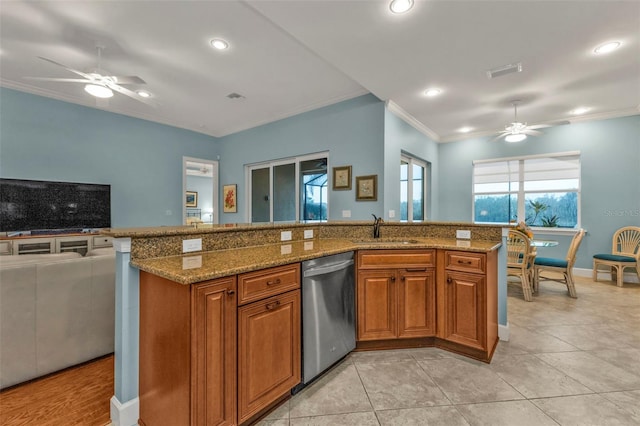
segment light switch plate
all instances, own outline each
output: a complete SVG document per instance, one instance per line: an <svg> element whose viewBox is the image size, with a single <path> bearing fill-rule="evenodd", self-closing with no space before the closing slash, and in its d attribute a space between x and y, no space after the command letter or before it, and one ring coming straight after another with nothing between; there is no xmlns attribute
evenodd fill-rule
<svg viewBox="0 0 640 426"><path fill-rule="evenodd" d="M395 218L395 210L389 210L388 215L389 218Z"/></svg>
<svg viewBox="0 0 640 426"><path fill-rule="evenodd" d="M202 256L198 255L199 256L188 256L183 258L183 269L193 269L202 267Z"/></svg>
<svg viewBox="0 0 640 426"><path fill-rule="evenodd" d="M281 234L281 241L290 241L292 238L292 232L290 231L282 231Z"/></svg>
<svg viewBox="0 0 640 426"><path fill-rule="evenodd" d="M304 230L304 238L306 239L313 238L313 231L312 229L310 230Z"/></svg>
<svg viewBox="0 0 640 426"><path fill-rule="evenodd" d="M201 251L202 249L202 239L200 238L195 238L197 239L193 239L183 240L183 253L190 252Z"/></svg>
<svg viewBox="0 0 640 426"><path fill-rule="evenodd" d="M471 234L470 230L457 230L456 233L456 238L459 239L471 239Z"/></svg>
<svg viewBox="0 0 640 426"><path fill-rule="evenodd" d="M349 210L342 210L342 216L343 218L347 218L351 217L351 211Z"/></svg>

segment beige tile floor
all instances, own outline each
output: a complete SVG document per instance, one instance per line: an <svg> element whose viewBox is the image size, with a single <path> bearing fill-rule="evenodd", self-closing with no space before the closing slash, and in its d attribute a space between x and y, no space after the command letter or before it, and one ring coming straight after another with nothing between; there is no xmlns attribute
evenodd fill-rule
<svg viewBox="0 0 640 426"><path fill-rule="evenodd" d="M510 342L500 342L491 364L482 363L434 348L353 353L317 381L297 394L262 421L260 425L294 426L351 425L409 426L414 425L492 425L568 425L640 425L640 284L626 284L622 289L609 282L594 282L585 278L577 278L578 299L569 298L563 285L550 282L541 283L540 290L532 302L524 302L519 283L508 283L508 307L511 337Z"/></svg>

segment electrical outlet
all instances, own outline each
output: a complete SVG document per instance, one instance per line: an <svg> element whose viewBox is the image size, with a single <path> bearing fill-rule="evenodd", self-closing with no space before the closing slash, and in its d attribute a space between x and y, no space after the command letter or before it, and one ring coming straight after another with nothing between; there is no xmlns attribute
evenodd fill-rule
<svg viewBox="0 0 640 426"><path fill-rule="evenodd" d="M304 250L313 250L314 246L314 242L312 241L307 241L305 242L304 243Z"/></svg>
<svg viewBox="0 0 640 426"><path fill-rule="evenodd" d="M314 238L313 237L313 231L312 229L310 230L304 230L304 239Z"/></svg>
<svg viewBox="0 0 640 426"><path fill-rule="evenodd" d="M351 211L349 210L342 210L342 216L343 218L347 218L351 217Z"/></svg>
<svg viewBox="0 0 640 426"><path fill-rule="evenodd" d="M395 210L389 210L388 216L391 220L391 218L395 218Z"/></svg>
<svg viewBox="0 0 640 426"><path fill-rule="evenodd" d="M202 267L202 256L198 255L200 256L188 256L183 258L183 269L193 269Z"/></svg>
<svg viewBox="0 0 640 426"><path fill-rule="evenodd" d="M281 241L288 241L292 240L292 232L290 231L282 231L281 234Z"/></svg>
<svg viewBox="0 0 640 426"><path fill-rule="evenodd" d="M456 233L456 238L459 239L471 239L471 234L470 230L457 230Z"/></svg>
<svg viewBox="0 0 640 426"><path fill-rule="evenodd" d="M197 239L193 239L183 240L183 253L189 252L200 251L202 250L202 239L200 238L195 238Z"/></svg>
<svg viewBox="0 0 640 426"><path fill-rule="evenodd" d="M283 255L287 254L291 254L292 250L292 248L291 244L281 245L281 254Z"/></svg>

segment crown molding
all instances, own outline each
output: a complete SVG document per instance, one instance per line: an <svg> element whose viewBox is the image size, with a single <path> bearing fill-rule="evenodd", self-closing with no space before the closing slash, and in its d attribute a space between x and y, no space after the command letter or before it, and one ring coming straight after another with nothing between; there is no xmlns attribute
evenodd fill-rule
<svg viewBox="0 0 640 426"><path fill-rule="evenodd" d="M432 130L423 124L418 120L403 109L391 100L387 100L385 104L386 108L408 124L410 125L423 134L427 136L436 142L441 142L440 136Z"/></svg>

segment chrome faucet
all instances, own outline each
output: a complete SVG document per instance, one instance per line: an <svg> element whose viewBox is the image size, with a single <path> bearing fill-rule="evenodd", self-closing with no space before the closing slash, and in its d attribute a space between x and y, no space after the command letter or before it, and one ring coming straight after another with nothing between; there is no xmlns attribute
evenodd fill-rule
<svg viewBox="0 0 640 426"><path fill-rule="evenodd" d="M382 224L384 222L382 218L383 217L378 217L374 214L371 215L374 217L373 233L373 237L376 238L380 238L380 228Z"/></svg>

